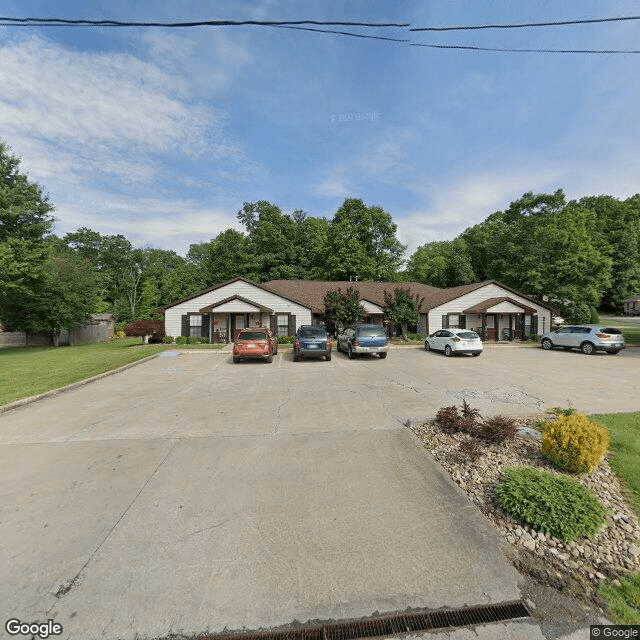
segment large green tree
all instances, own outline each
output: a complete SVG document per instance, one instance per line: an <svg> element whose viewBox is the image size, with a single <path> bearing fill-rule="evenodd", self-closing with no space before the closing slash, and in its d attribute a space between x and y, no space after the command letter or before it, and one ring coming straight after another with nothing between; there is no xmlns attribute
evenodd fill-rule
<svg viewBox="0 0 640 640"><path fill-rule="evenodd" d="M26 291L19 298L15 299L6 311L6 316L10 327L32 333L46 333L52 338L54 345L58 345L60 333L64 330L70 330L79 325L88 323L98 301L98 290L95 270L87 260L71 250L56 238L51 238L48 243L48 254L42 266L42 277L37 289Z"/></svg>
<svg viewBox="0 0 640 640"><path fill-rule="evenodd" d="M41 290L45 281L44 265L48 255L47 237L54 220L52 216L53 206L39 185L29 180L26 174L20 172L20 160L12 154L7 145L0 140L0 323L9 329L20 328L16 324L15 308L22 298Z"/></svg>
<svg viewBox="0 0 640 640"><path fill-rule="evenodd" d="M391 215L378 206L367 206L361 199L347 198L329 223L328 236L323 252L324 278L334 280L346 280L352 278L362 280L398 280L398 273L406 247L396 238L397 226L393 221Z"/></svg>
<svg viewBox="0 0 640 640"><path fill-rule="evenodd" d="M247 237L242 233L233 229L227 229L208 242L191 245L187 254L187 263L191 268L195 290L212 286L239 276L251 278L257 275L252 271L255 262L252 258Z"/></svg>
<svg viewBox="0 0 640 640"><path fill-rule="evenodd" d="M406 279L423 283L431 286L443 288L452 287L476 281L477 279L472 267L466 241L460 237L450 241L432 242L419 247L409 259L405 273Z"/></svg>

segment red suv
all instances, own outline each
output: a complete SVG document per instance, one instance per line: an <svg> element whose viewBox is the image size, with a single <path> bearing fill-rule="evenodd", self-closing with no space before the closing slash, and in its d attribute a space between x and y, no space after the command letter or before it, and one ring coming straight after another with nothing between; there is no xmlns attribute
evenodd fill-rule
<svg viewBox="0 0 640 640"><path fill-rule="evenodd" d="M244 329L239 332L234 342L233 351L233 363L239 363L242 357L256 358L260 358L270 363L273 361L273 355L277 355L278 342L277 337L273 336L269 328L261 327L260 328Z"/></svg>

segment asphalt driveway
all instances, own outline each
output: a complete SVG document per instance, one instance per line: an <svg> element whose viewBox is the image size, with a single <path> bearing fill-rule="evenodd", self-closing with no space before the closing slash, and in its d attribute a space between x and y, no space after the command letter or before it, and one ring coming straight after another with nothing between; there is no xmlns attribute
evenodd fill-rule
<svg viewBox="0 0 640 640"><path fill-rule="evenodd" d="M485 414L526 414L569 403L586 412L638 410L633 394L640 365L640 353L630 350L614 357L504 347L489 349L479 358L449 358L416 350L392 351L387 359L363 358L352 361L337 353L331 361L293 361L290 352L281 352L272 363L246 362L233 366L230 356L214 352L169 354L85 386L0 415L0 595L5 616L27 621L53 619L63 625L65 639L145 638L287 624L295 620L345 618L415 607L452 607L518 599L517 575L503 557L493 529L433 461L405 424L432 416L439 407L466 399Z"/></svg>

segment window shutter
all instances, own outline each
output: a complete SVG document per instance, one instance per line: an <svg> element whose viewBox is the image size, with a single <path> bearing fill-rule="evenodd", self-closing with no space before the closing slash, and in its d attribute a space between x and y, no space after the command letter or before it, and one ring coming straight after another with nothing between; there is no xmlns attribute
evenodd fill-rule
<svg viewBox="0 0 640 640"><path fill-rule="evenodd" d="M464 329L466 329L466 316L462 314L459 317L459 328Z"/></svg>
<svg viewBox="0 0 640 640"><path fill-rule="evenodd" d="M182 326L181 335L187 337L189 336L189 319L187 315L182 315Z"/></svg>
<svg viewBox="0 0 640 640"><path fill-rule="evenodd" d="M210 323L210 318L212 318L208 315L203 315L202 318L201 332L201 336L206 338L209 339Z"/></svg>
<svg viewBox="0 0 640 640"><path fill-rule="evenodd" d="M277 320L277 315L274 314L270 316L270 328L273 335L276 336L278 335Z"/></svg>
<svg viewBox="0 0 640 640"><path fill-rule="evenodd" d="M444 329L449 327L448 319L448 315L444 314L442 317L442 328Z"/></svg>
<svg viewBox="0 0 640 640"><path fill-rule="evenodd" d="M537 314L533 315L532 316L532 320L531 329L532 333L537 334L538 332L538 318Z"/></svg>
<svg viewBox="0 0 640 640"><path fill-rule="evenodd" d="M290 314L289 317L288 335L293 337L296 333L296 315L294 314Z"/></svg>

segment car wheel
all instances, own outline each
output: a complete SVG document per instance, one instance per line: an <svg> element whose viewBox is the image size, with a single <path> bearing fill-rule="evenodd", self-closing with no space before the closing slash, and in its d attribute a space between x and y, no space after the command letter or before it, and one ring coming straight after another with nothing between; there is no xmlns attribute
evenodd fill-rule
<svg viewBox="0 0 640 640"><path fill-rule="evenodd" d="M387 352L383 352L378 354L380 359L385 359L387 356Z"/></svg>
<svg viewBox="0 0 640 640"><path fill-rule="evenodd" d="M445 356L450 357L451 357L454 355L452 350L450 346L448 345L446 345L444 351Z"/></svg>
<svg viewBox="0 0 640 640"><path fill-rule="evenodd" d="M353 359L355 356L355 354L353 353L351 345L349 343L348 350L348 355L349 359Z"/></svg>
<svg viewBox="0 0 640 640"><path fill-rule="evenodd" d="M581 348L582 353L589 355L593 354L595 350L594 349L594 345L590 342L583 342L580 348Z"/></svg>
<svg viewBox="0 0 640 640"><path fill-rule="evenodd" d="M336 347L338 352L342 351L341 350L340 342L338 339L336 342Z"/></svg>
<svg viewBox="0 0 640 640"><path fill-rule="evenodd" d="M293 354L293 358L294 362L298 362L300 358L299 354L294 350Z"/></svg>
<svg viewBox="0 0 640 640"><path fill-rule="evenodd" d="M546 338L541 341L541 347L546 350L552 350L553 346L552 341L547 338Z"/></svg>
<svg viewBox="0 0 640 640"><path fill-rule="evenodd" d="M268 363L272 363L273 361L273 354L271 354L267 357L266 362Z"/></svg>
<svg viewBox="0 0 640 640"><path fill-rule="evenodd" d="M430 351L430 346L427 340L425 342L425 347L424 345L425 351Z"/></svg>
<svg viewBox="0 0 640 640"><path fill-rule="evenodd" d="M472 353L473 357L477 357L480 356L481 352L474 352Z"/></svg>
<svg viewBox="0 0 640 640"><path fill-rule="evenodd" d="M277 355L278 351L278 349L277 344L273 353L275 355Z"/></svg>
<svg viewBox="0 0 640 640"><path fill-rule="evenodd" d="M233 363L237 364L238 363L240 362L241 358L238 356L233 356Z"/></svg>
<svg viewBox="0 0 640 640"><path fill-rule="evenodd" d="M325 355L326 362L327 361L331 361L331 354L330 352Z"/></svg>

